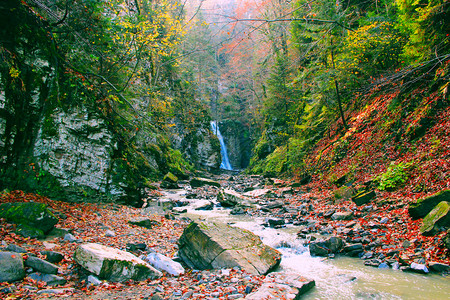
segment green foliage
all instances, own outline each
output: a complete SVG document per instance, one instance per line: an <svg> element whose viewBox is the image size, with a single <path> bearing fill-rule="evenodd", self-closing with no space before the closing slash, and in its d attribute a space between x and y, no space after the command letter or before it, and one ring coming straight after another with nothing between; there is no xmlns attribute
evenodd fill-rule
<svg viewBox="0 0 450 300"><path fill-rule="evenodd" d="M406 182L409 178L410 171L413 166L413 162L402 162L398 164L391 163L385 173L380 174L376 179L379 183L378 188L381 190L392 190L400 186Z"/></svg>

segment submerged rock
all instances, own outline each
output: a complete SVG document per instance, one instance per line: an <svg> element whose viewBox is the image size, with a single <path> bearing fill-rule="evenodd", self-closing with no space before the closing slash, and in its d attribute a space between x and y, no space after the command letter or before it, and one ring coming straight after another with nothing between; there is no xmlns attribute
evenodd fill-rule
<svg viewBox="0 0 450 300"><path fill-rule="evenodd" d="M205 269L241 267L248 272L254 274L266 274L278 266L281 260L281 253L274 249L262 243L261 239L250 231L221 223L203 222L197 221L190 224L184 231L179 240L179 255L190 268Z"/></svg>
<svg viewBox="0 0 450 300"><path fill-rule="evenodd" d="M121 250L93 243L79 245L74 254L74 259L79 265L103 279L119 282L132 279L137 281L144 280L149 278L153 279L161 277L162 273L151 266L146 262L132 254Z"/></svg>

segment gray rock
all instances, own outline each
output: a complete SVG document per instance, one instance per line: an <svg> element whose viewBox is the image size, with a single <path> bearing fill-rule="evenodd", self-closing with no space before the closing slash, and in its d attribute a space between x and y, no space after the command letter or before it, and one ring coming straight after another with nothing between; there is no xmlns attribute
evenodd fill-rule
<svg viewBox="0 0 450 300"><path fill-rule="evenodd" d="M64 240L70 242L75 242L78 240L71 234L69 233L64 235Z"/></svg>
<svg viewBox="0 0 450 300"><path fill-rule="evenodd" d="M309 280L297 274L272 273L267 276L264 280L262 285L255 291L247 295L245 299L249 300L274 299L300 299L300 296L312 289L315 285L315 280Z"/></svg>
<svg viewBox="0 0 450 300"><path fill-rule="evenodd" d="M64 259L64 255L61 253L53 251L41 251L42 256L43 255L45 255L46 258L45 259L50 262L53 263L57 263L63 260Z"/></svg>
<svg viewBox="0 0 450 300"><path fill-rule="evenodd" d="M5 249L6 251L20 253L27 253L27 250L19 246L12 244L8 245Z"/></svg>
<svg viewBox="0 0 450 300"><path fill-rule="evenodd" d="M342 248L344 244L344 242L341 238L333 236L331 237L330 237L325 240L318 240L311 242L309 246L310 254L313 256L327 256L330 254L334 254L339 253Z"/></svg>
<svg viewBox="0 0 450 300"><path fill-rule="evenodd" d="M63 277L51 274L43 274L37 273L33 273L27 276L30 278L36 281L42 281L47 283L47 285L51 286L62 285L66 284L67 281Z"/></svg>
<svg viewBox="0 0 450 300"><path fill-rule="evenodd" d="M428 264L431 271L439 273L449 272L450 270L450 266L447 264L436 262L431 262Z"/></svg>
<svg viewBox="0 0 450 300"><path fill-rule="evenodd" d="M351 212L335 212L331 217L332 220L351 220L353 217L353 213Z"/></svg>
<svg viewBox="0 0 450 300"><path fill-rule="evenodd" d="M52 230L54 226L58 221L54 214L48 210L46 205L42 203L28 202L16 202L12 203L6 203L0 204L0 218L4 218L11 222L16 224L20 224L30 228L34 228L40 230L45 234Z"/></svg>
<svg viewBox="0 0 450 300"><path fill-rule="evenodd" d="M180 276L178 275L184 274L185 271L181 264L172 260L172 259L168 257L158 253L151 253L146 256L143 257L143 260L147 262L151 265L158 270L167 272L171 275L176 276Z"/></svg>
<svg viewBox="0 0 450 300"><path fill-rule="evenodd" d="M195 208L195 210L212 210L214 206L215 205L211 202L209 202L199 207Z"/></svg>
<svg viewBox="0 0 450 300"><path fill-rule="evenodd" d="M97 286L101 284L103 282L96 277L92 275L89 275L87 279L88 282L93 285Z"/></svg>
<svg viewBox="0 0 450 300"><path fill-rule="evenodd" d="M111 230L106 230L105 232L105 236L108 237L112 237L116 236L115 232Z"/></svg>
<svg viewBox="0 0 450 300"><path fill-rule="evenodd" d="M0 282L10 282L22 279L25 277L25 271L22 257L20 254L13 252L0 252Z"/></svg>
<svg viewBox="0 0 450 300"><path fill-rule="evenodd" d="M146 218L137 218L139 219L129 220L128 223L130 224L139 226L150 229L156 226L160 225L160 223L158 221Z"/></svg>
<svg viewBox="0 0 450 300"><path fill-rule="evenodd" d="M254 200L244 196L233 190L225 189L226 190L221 190L217 195L217 201L224 207L233 207L237 205L239 205L245 207L252 207L254 204Z"/></svg>
<svg viewBox="0 0 450 300"><path fill-rule="evenodd" d="M280 218L268 218L267 223L268 221L269 226L273 228L274 227L280 226L285 224L285 220Z"/></svg>
<svg viewBox="0 0 450 300"><path fill-rule="evenodd" d="M430 272L429 271L427 267L423 264L420 264L413 262L410 266L411 271L418 273L426 274Z"/></svg>
<svg viewBox="0 0 450 300"><path fill-rule="evenodd" d="M199 269L217 269L239 267L252 274L266 274L279 265L281 258L281 253L274 249L262 243L259 237L247 230L235 227L232 227L222 223L203 222L197 221L190 224L184 231L178 242L179 246L179 255L189 267Z"/></svg>
<svg viewBox="0 0 450 300"><path fill-rule="evenodd" d="M73 288L62 288L60 289L46 289L37 291L36 294L40 295L51 294L57 294L55 295L61 294L70 293L76 290Z"/></svg>
<svg viewBox="0 0 450 300"><path fill-rule="evenodd" d="M205 178L195 177L190 180L190 184L192 188L196 188L207 185L210 186L221 187L221 184L217 181Z"/></svg>
<svg viewBox="0 0 450 300"><path fill-rule="evenodd" d="M128 252L101 245L92 243L89 243L78 246L74 254L74 260L84 268L103 279L120 282L132 279L138 281L144 280L149 278L153 279L161 277L162 273L151 266L148 263Z"/></svg>
<svg viewBox="0 0 450 300"><path fill-rule="evenodd" d="M27 260L25 262L25 266L33 268L36 271L47 274L57 274L58 270L58 266L55 265L49 262L44 260L37 257L29 256Z"/></svg>

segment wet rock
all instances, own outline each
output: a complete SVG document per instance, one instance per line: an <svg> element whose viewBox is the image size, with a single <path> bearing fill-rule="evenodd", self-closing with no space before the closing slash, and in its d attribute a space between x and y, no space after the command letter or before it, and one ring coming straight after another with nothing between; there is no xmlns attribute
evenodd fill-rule
<svg viewBox="0 0 450 300"><path fill-rule="evenodd" d="M217 196L217 201L224 207L234 207L235 205L246 206L244 207L249 207L253 206L254 201L247 197L243 196L237 192L232 190L224 189L226 190L219 191L218 195Z"/></svg>
<svg viewBox="0 0 450 300"><path fill-rule="evenodd" d="M17 253L13 252L0 252L0 282L12 282L18 280L23 279L25 275L24 263L21 255Z"/></svg>
<svg viewBox="0 0 450 300"><path fill-rule="evenodd" d="M315 286L315 281L307 279L297 274L290 274L274 273L268 275L264 280L263 284L254 292L251 293L246 296L245 299L250 300L273 299L298 299L304 294L310 290Z"/></svg>
<svg viewBox="0 0 450 300"><path fill-rule="evenodd" d="M448 228L450 227L450 202L442 201L434 208L429 212L423 220L423 223L419 231L425 236L432 236L438 233L441 227Z"/></svg>
<svg viewBox="0 0 450 300"><path fill-rule="evenodd" d="M67 280L60 276L59 276L52 274L47 274L33 273L29 275L28 274L28 278L32 279L36 281L41 281L45 282L48 286L53 286L62 285L66 284Z"/></svg>
<svg viewBox="0 0 450 300"><path fill-rule="evenodd" d="M233 215L241 215L246 213L245 209L243 207L239 206L235 206L231 211L230 214Z"/></svg>
<svg viewBox="0 0 450 300"><path fill-rule="evenodd" d="M345 211L347 212L338 212L334 213L331 217L332 220L351 220L353 217L353 213L351 212Z"/></svg>
<svg viewBox="0 0 450 300"><path fill-rule="evenodd" d="M376 195L375 191L371 191L367 192L366 191L362 191L353 197L352 200L357 206L360 206L366 204L371 201L376 197Z"/></svg>
<svg viewBox="0 0 450 300"><path fill-rule="evenodd" d="M46 250L39 252L43 255L45 255L45 259L50 262L53 263L57 263L63 260L64 256L63 254L58 252L52 251L44 251Z"/></svg>
<svg viewBox="0 0 450 300"><path fill-rule="evenodd" d="M130 253L117 249L93 243L79 245L74 254L74 260L84 268L103 279L120 282L132 279L137 281L144 280L148 278L154 279L162 276L161 272L155 269L146 262Z"/></svg>
<svg viewBox="0 0 450 300"><path fill-rule="evenodd" d="M184 231L178 242L179 246L179 255L189 267L203 270L207 269L240 267L252 274L266 274L279 265L281 258L281 253L274 249L262 243L259 237L250 232L250 231L220 223L204 222L197 221L190 224Z"/></svg>
<svg viewBox="0 0 450 300"><path fill-rule="evenodd" d="M408 271L414 272L417 273L425 274L429 273L429 271L425 264L420 264L413 262L413 264L412 262Z"/></svg>
<svg viewBox="0 0 450 300"><path fill-rule="evenodd" d="M155 220L153 220L146 218L137 218L139 219L129 220L128 223L132 225L136 225L142 227L150 229L154 227L159 225L159 222Z"/></svg>
<svg viewBox="0 0 450 300"><path fill-rule="evenodd" d="M285 224L285 220L281 218L269 218L268 217L267 222L269 225L269 226L273 228L281 226Z"/></svg>
<svg viewBox="0 0 450 300"><path fill-rule="evenodd" d="M164 271L174 276L178 276L182 274L184 274L185 270L184 269L180 263L174 261L168 257L163 255L159 253L154 252L154 253L147 254L149 255L143 257L143 259L157 269L157 270Z"/></svg>
<svg viewBox="0 0 450 300"><path fill-rule="evenodd" d="M190 184L192 188L196 188L201 187L206 185L211 186L217 187L221 188L221 184L217 181L209 179L199 177L195 177L190 180Z"/></svg>
<svg viewBox="0 0 450 300"><path fill-rule="evenodd" d="M309 247L310 253L313 256L327 256L330 254L335 254L340 252L344 244L344 242L341 238L333 236L325 240L318 240L310 243Z"/></svg>
<svg viewBox="0 0 450 300"><path fill-rule="evenodd" d="M161 188L170 189L177 189L179 188L178 183L178 177L173 174L170 172L164 176L164 177L160 185Z"/></svg>
<svg viewBox="0 0 450 300"><path fill-rule="evenodd" d="M199 207L195 208L195 210L212 210L214 206L215 205L211 202L209 202Z"/></svg>
<svg viewBox="0 0 450 300"><path fill-rule="evenodd" d="M5 218L9 222L22 225L26 228L34 229L42 231L44 235L45 234L51 231L54 227L58 220L53 213L49 211L46 205L42 203L28 202L16 202L12 203L6 203L0 204L0 218Z"/></svg>
<svg viewBox="0 0 450 300"><path fill-rule="evenodd" d="M431 271L439 273L446 273L450 271L450 266L447 264L436 262L431 262L428 264Z"/></svg>
<svg viewBox="0 0 450 300"><path fill-rule="evenodd" d="M47 274L57 274L58 270L58 266L55 265L49 262L44 260L37 257L30 256L26 259L25 264L25 266L33 268L35 271Z"/></svg>
<svg viewBox="0 0 450 300"><path fill-rule="evenodd" d="M366 260L364 263L364 265L369 266L376 267L378 268L381 264L382 262L378 259L369 259L371 260Z"/></svg>

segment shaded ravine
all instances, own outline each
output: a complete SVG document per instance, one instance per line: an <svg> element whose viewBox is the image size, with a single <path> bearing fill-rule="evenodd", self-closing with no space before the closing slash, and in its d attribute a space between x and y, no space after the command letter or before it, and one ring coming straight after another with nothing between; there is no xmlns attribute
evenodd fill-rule
<svg viewBox="0 0 450 300"><path fill-rule="evenodd" d="M280 266L275 272L293 272L316 281L316 287L301 298L304 299L450 299L450 281L448 277L432 274L425 275L403 272L399 270L381 269L365 266L360 259L347 257L337 257L333 259L328 259L321 257L312 257L307 246L304 246L305 240L297 238L298 227L290 225L280 229L268 228L260 225L264 222L264 218L245 215L229 215L230 209L217 207L209 211L195 209L210 200L184 199L185 190L179 190L165 193L164 199L181 200L190 202L186 212L181 216L198 219L223 222L247 229L260 236L264 243L279 250L283 254Z"/></svg>

